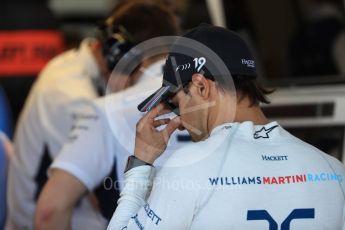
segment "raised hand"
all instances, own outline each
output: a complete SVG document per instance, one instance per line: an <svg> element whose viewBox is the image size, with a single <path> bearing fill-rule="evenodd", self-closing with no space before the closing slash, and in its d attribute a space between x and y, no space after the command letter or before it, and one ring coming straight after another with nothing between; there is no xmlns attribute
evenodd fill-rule
<svg viewBox="0 0 345 230"><path fill-rule="evenodd" d="M163 103L161 103L154 108L149 112L137 123L136 130L135 148L134 155L139 159L146 162L151 164L163 153L167 146L168 141L172 133L181 126L181 121L179 115L173 119L161 119L157 120L156 117L172 112L167 109ZM159 131L156 128L163 125L167 125L163 130Z"/></svg>

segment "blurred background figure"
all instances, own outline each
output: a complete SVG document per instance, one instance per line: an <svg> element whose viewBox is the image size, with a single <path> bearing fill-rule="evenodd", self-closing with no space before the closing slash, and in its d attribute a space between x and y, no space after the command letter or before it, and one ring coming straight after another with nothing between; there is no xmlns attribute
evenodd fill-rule
<svg viewBox="0 0 345 230"><path fill-rule="evenodd" d="M10 105L12 109L13 121L15 125L19 114L23 106L24 102L33 82L40 71L49 60L64 50L64 43L62 34L58 29L58 22L51 11L47 6L48 0L2 0L0 4L0 84L4 89L9 99Z"/></svg>
<svg viewBox="0 0 345 230"><path fill-rule="evenodd" d="M96 119L92 116L85 116L82 112L92 99L104 95L108 79L117 62L125 55L130 56L135 59L141 59L140 54L133 52L128 52L134 45L156 36L172 35L169 29L164 30L165 26L160 19L163 11L159 6L155 5L148 0L133 0L129 1L123 1L116 5L109 17L101 22L98 38L84 38L78 47L65 52L51 60L41 72L39 77L33 86L20 117L16 130L14 142L15 146L15 154L10 162L8 184L8 214L6 230L11 229L33 228L33 220L37 200L47 179L47 171L52 161L56 157L65 141L74 141L67 138L70 130L81 128L72 126L76 121L81 120ZM104 229L107 223L106 217L102 215L103 211L97 202L97 195L108 203L108 197L115 197L118 191L112 190L108 192L109 196L102 192L106 189L100 186L100 191L83 197L72 205L77 207L68 214L72 215L71 222L72 229ZM124 72L120 73L113 73L118 85L112 85L111 89L115 92L131 85L133 81L128 81L130 73ZM59 203L58 209L63 207L64 203ZM52 213L43 211L45 216ZM59 222L60 228L65 228Z"/></svg>
<svg viewBox="0 0 345 230"><path fill-rule="evenodd" d="M293 35L289 49L290 76L295 77L308 77L338 75L345 75L345 19L343 13L343 6L341 0L311 0L311 2L305 6L304 14L302 16L302 22Z"/></svg>
<svg viewBox="0 0 345 230"><path fill-rule="evenodd" d="M12 120L11 113L8 101L7 102L7 97L0 86L0 229L4 229L4 226L6 218L6 198L7 178L7 174L8 164L12 151L12 144L8 138L12 136Z"/></svg>
<svg viewBox="0 0 345 230"><path fill-rule="evenodd" d="M7 204L6 199L7 180L8 170L8 166L13 153L13 147L11 142L3 131L0 128L0 229L4 229L5 225L6 217L6 212L7 214L6 207Z"/></svg>
<svg viewBox="0 0 345 230"><path fill-rule="evenodd" d="M117 205L118 194L114 194L113 191L122 191L124 178L124 169L128 156L132 154L134 146L134 136L136 123L142 116L137 107L144 95L150 96L162 83L162 72L167 52L171 44L166 44L167 39L157 38L134 48L143 53L143 59L139 61L133 60L122 64L132 66L133 72L127 79L136 84L120 92L109 94L94 101L84 113L85 117L93 117L97 119L79 120L73 125L77 128L72 130L69 136L70 140L64 144L61 151L54 160L49 169L49 178L40 195L37 205L35 217L35 225L40 229L49 229L58 224L68 228L71 211L85 194L90 192L95 194L100 211L106 219L110 219ZM147 19L134 22L141 28L153 29L163 35L178 35L178 29L175 16L167 10L156 5L149 5L147 0L144 4L133 5L133 8L141 8L142 12L131 10L130 18L145 18ZM176 148L182 145L186 144L185 133L175 134L169 143L169 147ZM50 213L50 217L45 217L46 212ZM147 26L155 23L154 27ZM151 53L156 51L160 53Z"/></svg>
<svg viewBox="0 0 345 230"><path fill-rule="evenodd" d="M5 225L6 217L6 204L7 206L6 198L7 180L8 170L8 166L10 161L13 154L13 146L11 142L8 138L5 133L3 133L0 129L0 229L4 229Z"/></svg>
<svg viewBox="0 0 345 230"><path fill-rule="evenodd" d="M6 229L21 229L25 228L32 229L36 201L47 178L47 170L52 160L59 151L68 134L74 119L84 119L78 116L78 108L82 108L83 100L87 101L95 98L104 93L106 81L114 64L133 45L121 30L110 21L103 30L110 31L103 40L88 38L84 39L78 48L67 51L53 59L43 70L31 90L19 120L15 136L15 153L9 168L8 193L8 219ZM97 229L105 225L104 219L90 207L91 203L85 199L80 202L73 221L75 226L85 226L78 229Z"/></svg>

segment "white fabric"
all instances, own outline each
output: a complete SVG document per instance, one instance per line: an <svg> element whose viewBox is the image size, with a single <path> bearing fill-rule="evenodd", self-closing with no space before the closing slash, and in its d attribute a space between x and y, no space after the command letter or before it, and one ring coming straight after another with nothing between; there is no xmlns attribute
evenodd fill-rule
<svg viewBox="0 0 345 230"><path fill-rule="evenodd" d="M145 199L146 197L152 182L152 176L154 172L154 168L150 166L142 166L131 169L125 175L126 181L124 189L121 193L121 197L118 202L118 207L116 208L122 211L120 212L115 212L109 224L108 228L109 230L114 229L122 229L128 222L132 215L133 211L138 209L145 204Z"/></svg>
<svg viewBox="0 0 345 230"><path fill-rule="evenodd" d="M344 229L344 184L345 170L343 165L336 159L305 143L291 135L275 122L270 123L264 126L256 126L250 122L224 124L215 128L207 140L197 143L192 143L182 148L172 155L163 168L159 170L153 181L153 186L149 197L144 205L139 209L120 209L127 206L128 198L130 191L126 189L126 199L120 199L120 203L114 217L119 216L131 216L128 220L128 224L115 225L117 220L119 224L125 222L114 218L112 222L116 228L109 226L108 230L128 229L157 229L161 230L170 229L189 229L193 230L206 229L215 229L219 230L232 229L261 229L265 230L270 229ZM132 196L132 203L143 198ZM142 180L147 180L148 176L144 174ZM141 177L134 172L136 179ZM125 180L131 180L131 174ZM147 188L146 192L151 191Z"/></svg>
<svg viewBox="0 0 345 230"><path fill-rule="evenodd" d="M113 188L116 186L123 189L124 171L128 156L133 155L135 136L135 130L136 124L143 114L138 111L137 106L140 102L160 88L162 84L162 66L165 61L161 61L146 69L142 78L146 81L140 81L135 85L123 91L98 99L85 111L83 116L90 119L80 119L75 125L75 130L71 131L69 143L66 143L58 157L54 161L51 168L57 168L62 169L74 175L91 191L104 182L110 183ZM173 152L185 143L177 141L178 135L187 135L187 132L176 131L172 137L168 147L167 152ZM119 180L110 182L107 178L113 166L116 158L116 170ZM168 158L169 154L167 154L158 160L155 165L161 164Z"/></svg>
<svg viewBox="0 0 345 230"><path fill-rule="evenodd" d="M55 158L60 150L68 134L75 119L77 119L79 111L88 100L95 99L98 95L92 82L100 78L100 72L88 45L90 40L83 41L79 49L65 52L52 60L44 69L39 76L31 91L21 115L18 126L16 131L14 147L15 153L11 161L9 170L8 193L9 214L8 219L12 226L16 226L21 229L32 229L35 209L36 204L34 198L37 188L37 184L35 178L38 172L40 164L46 148L51 158ZM104 229L107 223L98 212L94 211L87 200L83 199L73 213L72 224L72 229ZM10 227L6 229L14 229Z"/></svg>

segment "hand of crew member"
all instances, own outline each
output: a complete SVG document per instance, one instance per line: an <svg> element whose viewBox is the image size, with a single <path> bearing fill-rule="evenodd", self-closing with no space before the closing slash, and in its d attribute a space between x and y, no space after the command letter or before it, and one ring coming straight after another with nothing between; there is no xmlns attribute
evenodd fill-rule
<svg viewBox="0 0 345 230"><path fill-rule="evenodd" d="M168 141L171 135L174 131L182 126L181 121L179 115L172 119L156 119L157 117L172 112L166 108L166 106L162 103L160 103L143 117L137 124L136 129L135 148L134 153L135 157L147 163L151 164L163 153L167 146ZM156 128L163 125L167 125L163 130L159 131Z"/></svg>

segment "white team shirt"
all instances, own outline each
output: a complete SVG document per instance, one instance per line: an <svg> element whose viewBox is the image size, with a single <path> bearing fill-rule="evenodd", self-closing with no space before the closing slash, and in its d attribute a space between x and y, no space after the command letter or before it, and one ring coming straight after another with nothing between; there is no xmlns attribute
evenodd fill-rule
<svg viewBox="0 0 345 230"><path fill-rule="evenodd" d="M123 91L100 98L93 103L85 110L83 115L84 119L79 120L74 126L75 128L70 134L69 140L64 146L58 157L54 161L51 168L64 170L75 176L86 186L89 191L94 191L98 186L102 186L107 190L116 189L121 190L123 186L124 176L124 171L128 156L133 155L134 151L135 136L136 124L143 115L137 108L137 105L147 97L161 87L162 81L162 69L165 61L163 60L148 67L135 85ZM179 131L175 133L172 137L166 152L173 152L187 142L181 141L177 138L185 139L189 137L188 133ZM116 181L110 178L109 174L115 167L117 177ZM161 158L156 164L162 164L170 154L166 154L166 156ZM113 202L113 207L117 206L115 198L106 202Z"/></svg>
<svg viewBox="0 0 345 230"><path fill-rule="evenodd" d="M209 138L204 141L189 144L174 153L159 172L155 175L151 192L144 184L151 180L153 169L148 166L142 166L131 169L126 174L126 185L120 198L118 207L108 227L109 230L120 229L157 229L161 230L170 229L189 229L193 230L206 229L246 229L281 230L306 229L344 229L344 183L345 171L344 167L339 161L291 135L275 122L260 126L248 121L241 123L229 123L218 126L212 132Z"/></svg>
<svg viewBox="0 0 345 230"><path fill-rule="evenodd" d="M33 87L23 109L17 128L15 138L15 153L10 163L9 171L8 190L8 225L7 229L32 229L34 215L36 204L36 197L42 184L37 183L38 178L44 177L51 160L56 157L69 133L74 120L79 118L78 112L88 100L95 99L98 95L94 85L93 81L101 80L101 74L94 58L88 46L90 40L86 39L81 44L79 49L68 51L55 58L44 68ZM72 224L72 229L95 229L104 228L107 222L100 214L92 209L88 200L83 199L73 213Z"/></svg>

